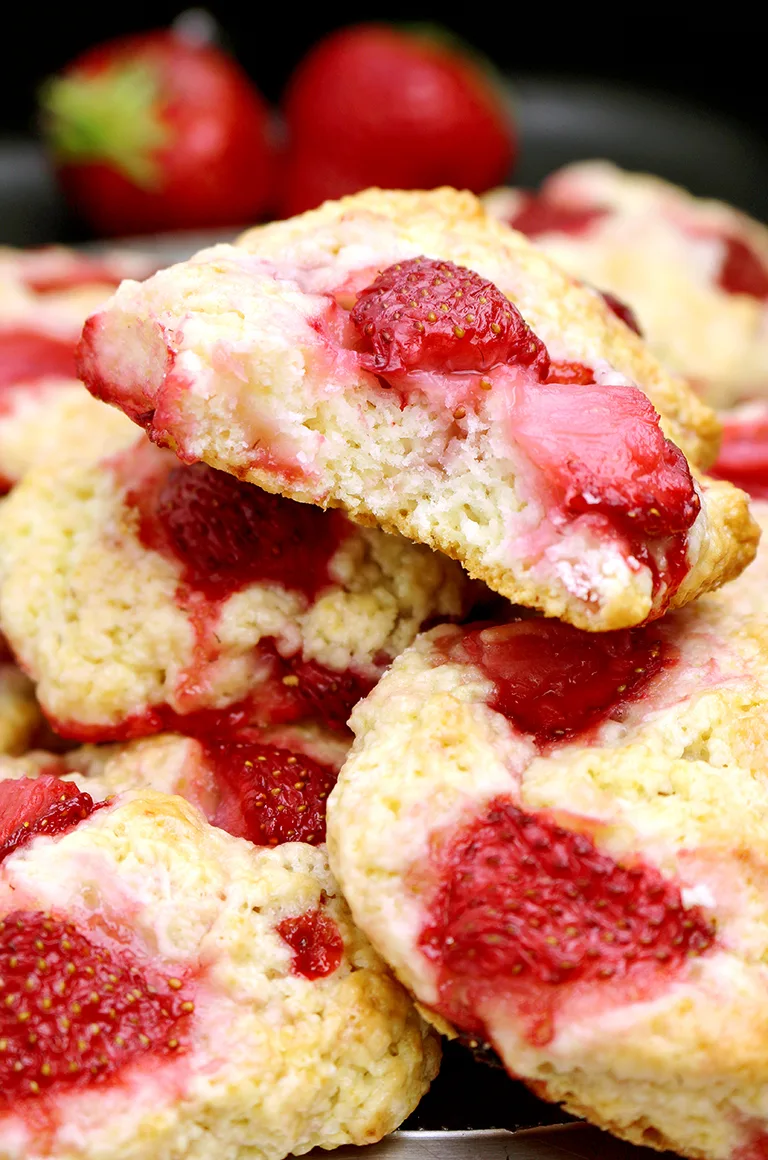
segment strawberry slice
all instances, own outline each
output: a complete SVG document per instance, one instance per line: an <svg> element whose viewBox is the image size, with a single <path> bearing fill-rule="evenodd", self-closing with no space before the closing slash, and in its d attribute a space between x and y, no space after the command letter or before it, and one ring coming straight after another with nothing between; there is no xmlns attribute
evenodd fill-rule
<svg viewBox="0 0 768 1160"><path fill-rule="evenodd" d="M181 978L166 978L151 972L127 948L100 945L73 923L40 911L16 911L0 921L0 970L5 1000L0 1006L0 1103L8 1104L58 1088L81 1087L102 1083L139 1056L173 1056L185 1047L184 1035L194 1006Z"/></svg>
<svg viewBox="0 0 768 1160"><path fill-rule="evenodd" d="M301 754L266 744L228 741L206 745L206 753L221 795L221 802L213 819L214 824L236 836L246 838L257 845L274 846L285 842L300 841L315 845L325 840L325 815L327 798L336 781L336 772Z"/></svg>
<svg viewBox="0 0 768 1160"><path fill-rule="evenodd" d="M571 516L598 512L619 523L629 535L665 536L688 531L701 507L688 466L682 452L662 434L658 415L648 398L636 387L620 385L584 385L575 390L572 385L550 383L531 386L520 383L510 401L510 433L545 476L565 512Z"/></svg>
<svg viewBox="0 0 768 1160"><path fill-rule="evenodd" d="M488 704L534 738L540 748L575 738L609 717L620 719L627 704L640 698L657 672L673 662L672 652L653 629L639 628L602 633L586 633L566 623L547 619L531 618L468 632L450 647L451 659L468 658L494 682L495 692Z"/></svg>
<svg viewBox="0 0 768 1160"><path fill-rule="evenodd" d="M38 835L54 836L72 828L98 808L89 794L81 791L74 783L66 782L53 775L45 774L37 778L24 778L0 781L0 862Z"/></svg>
<svg viewBox="0 0 768 1160"><path fill-rule="evenodd" d="M328 564L344 536L346 525L343 515L302 504L266 492L227 473L201 463L172 469L161 483L159 491L131 492L127 500L139 508L141 515L140 535L146 546L176 556L184 565L186 582L212 600L222 599L252 583L277 583L313 598L329 583Z"/></svg>
<svg viewBox="0 0 768 1160"><path fill-rule="evenodd" d="M76 378L75 355L75 342L55 337L30 328L16 327L0 330L0 389L10 387L17 383L34 381L49 376L53 377Z"/></svg>
<svg viewBox="0 0 768 1160"><path fill-rule="evenodd" d="M531 366L540 377L545 377L549 358L543 344L530 329L516 308L495 285L471 270L449 262L420 257L388 267L358 296L350 318L360 334L364 352L360 358L364 368L378 374L414 371L485 371L500 363Z"/></svg>
<svg viewBox="0 0 768 1160"><path fill-rule="evenodd" d="M684 908L679 886L642 861L622 864L601 852L589 835L560 827L545 813L525 813L506 798L497 798L487 806L483 814L437 846L430 874L439 876L420 938L421 951L434 963L438 972L441 1012L465 1030L484 1030L481 1009L487 999L509 996L537 1015L528 1031L540 1043L553 1033L548 1016L557 993L576 986L603 987L610 981L652 991L672 981L684 968L687 958L708 952L715 940L713 925L700 907Z"/></svg>
<svg viewBox="0 0 768 1160"><path fill-rule="evenodd" d="M768 498L768 407L756 415L741 416L737 413L723 416L723 436L719 456L711 472L714 477L727 480L744 489L754 498Z"/></svg>
<svg viewBox="0 0 768 1160"><path fill-rule="evenodd" d="M632 330L638 335L642 337L642 332L637 317L631 307L625 302L614 294L604 290L598 290L598 292L606 304L613 313Z"/></svg>
<svg viewBox="0 0 768 1160"><path fill-rule="evenodd" d="M343 956L344 944L336 924L317 907L296 917L283 920L277 926L278 934L294 951L292 966L293 973L312 980L330 975L337 969Z"/></svg>
<svg viewBox="0 0 768 1160"><path fill-rule="evenodd" d="M748 244L739 238L727 237L724 240L726 250L717 279L719 287L728 293L746 295L763 300L768 299L768 269Z"/></svg>
<svg viewBox="0 0 768 1160"><path fill-rule="evenodd" d="M305 708L306 715L320 720L330 728L339 731L344 730L354 706L370 692L376 681L348 669L342 672L332 670L312 660L308 661L297 658L289 662L291 673L296 679L296 692Z"/></svg>
<svg viewBox="0 0 768 1160"><path fill-rule="evenodd" d="M549 233L558 233L576 236L584 234L595 224L607 215L609 211L603 208L587 206L571 206L558 203L543 196L529 195L514 215L509 219L508 224L513 228L533 239Z"/></svg>

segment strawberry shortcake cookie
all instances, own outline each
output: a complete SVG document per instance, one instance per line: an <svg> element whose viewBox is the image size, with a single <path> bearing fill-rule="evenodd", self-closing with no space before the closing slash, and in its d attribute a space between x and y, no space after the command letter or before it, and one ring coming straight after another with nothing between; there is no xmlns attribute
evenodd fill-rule
<svg viewBox="0 0 768 1160"><path fill-rule="evenodd" d="M89 258L60 247L26 252L0 249L0 487L7 491L35 462L47 462L53 455L80 454L89 446L104 455L125 443L128 425L109 409L96 405L77 379L74 354L85 318L110 294L123 277L144 277L152 270L146 259L136 255L108 255L103 259Z"/></svg>
<svg viewBox="0 0 768 1160"><path fill-rule="evenodd" d="M284 496L325 507L340 507L357 520L438 548L504 596L586 628L602 630L639 623L718 585L741 569L754 552L753 531L742 495L726 486L692 475L685 457L702 466L715 455L718 430L714 415L679 381L670 377L594 291L578 285L524 239L487 216L473 195L448 190L420 193L370 191L250 232L235 245L216 246L139 284L124 282L110 303L86 323L78 365L91 392L120 408L186 462L201 460Z"/></svg>
<svg viewBox="0 0 768 1160"><path fill-rule="evenodd" d="M437 1070L438 1047L403 990L353 924L321 849L295 842L261 850L212 826L185 800L147 790L99 803L77 785L46 774L0 782L0 1155L6 1160L58 1157L76 1160L129 1155L137 1160L179 1157L272 1160L322 1147L373 1142L392 1129L414 1108Z"/></svg>
<svg viewBox="0 0 768 1160"><path fill-rule="evenodd" d="M626 173L603 160L572 164L548 177L537 195L514 189L495 190L484 198L488 210L535 241L551 257L574 276L615 295L630 306L652 350L671 369L684 376L713 406L726 407L742 399L768 395L768 228L726 204L695 198L684 190L653 176Z"/></svg>
<svg viewBox="0 0 768 1160"><path fill-rule="evenodd" d="M438 627L419 637L351 716L356 741L328 803L330 859L357 922L435 1021L493 1045L509 1071L543 1096L631 1141L710 1160L764 1156L768 1139L768 888L768 618L765 613L768 553L728 589L643 627L589 636L565 624L512 611L501 623Z"/></svg>
<svg viewBox="0 0 768 1160"><path fill-rule="evenodd" d="M126 451L95 464L62 462L30 472L0 507L0 618L17 657L36 684L41 707L62 736L91 741L118 740L174 729L207 736L241 724L272 724L312 717L342 730L353 704L368 692L392 658L406 647L425 622L463 616L479 586L471 584L456 563L402 538L353 524L340 512L294 503L203 464L182 465L174 455L140 438Z"/></svg>

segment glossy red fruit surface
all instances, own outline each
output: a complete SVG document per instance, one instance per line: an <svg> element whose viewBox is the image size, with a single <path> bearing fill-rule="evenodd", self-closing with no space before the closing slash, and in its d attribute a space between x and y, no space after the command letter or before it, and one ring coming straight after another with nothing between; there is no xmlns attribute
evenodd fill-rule
<svg viewBox="0 0 768 1160"><path fill-rule="evenodd" d="M293 952L292 973L311 980L328 976L337 969L343 956L344 944L336 924L317 907L294 918L285 919L278 924L277 930L282 939L289 945Z"/></svg>
<svg viewBox="0 0 768 1160"><path fill-rule="evenodd" d="M88 793L80 791L74 783L64 781L53 775L44 774L36 778L7 779L0 782L0 862L37 836L54 836L68 830L89 816L97 807Z"/></svg>
<svg viewBox="0 0 768 1160"><path fill-rule="evenodd" d="M558 620L531 617L510 623L468 631L451 646L451 657L465 656L494 683L495 691L489 706L504 715L519 729L532 736L539 746L572 740L612 716L620 719L626 705L641 698L652 679L674 660L674 653L652 627L590 634Z"/></svg>
<svg viewBox="0 0 768 1160"><path fill-rule="evenodd" d="M301 212L320 203L376 184L382 188L425 189L446 185L482 192L507 179L516 153L515 137L506 98L482 65L443 35L380 24L364 24L336 31L316 45L299 65L289 83L283 106L290 138L281 212L286 215Z"/></svg>
<svg viewBox="0 0 768 1160"><path fill-rule="evenodd" d="M532 366L544 378L549 360L543 343L531 331L514 305L492 283L472 270L447 262L419 256L386 268L358 297L351 316L365 350L362 361L367 370L382 374L407 371L485 371L500 363Z"/></svg>

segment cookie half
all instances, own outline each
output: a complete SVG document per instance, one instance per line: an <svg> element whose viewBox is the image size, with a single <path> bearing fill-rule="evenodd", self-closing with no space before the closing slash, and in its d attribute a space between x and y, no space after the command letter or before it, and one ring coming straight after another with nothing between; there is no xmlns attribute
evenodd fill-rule
<svg viewBox="0 0 768 1160"><path fill-rule="evenodd" d="M324 507L342 507L354 519L429 545L461 561L470 574L508 598L594 631L639 623L716 586L743 568L754 548L743 496L692 474L681 450L696 464L708 463L716 452L718 422L682 382L669 375L596 293L577 284L529 243L485 214L476 198L449 190L413 194L370 190L291 220L251 231L234 246L217 246L138 285L129 282L86 324L78 365L91 392L116 405L186 461L200 460L283 495Z"/></svg>

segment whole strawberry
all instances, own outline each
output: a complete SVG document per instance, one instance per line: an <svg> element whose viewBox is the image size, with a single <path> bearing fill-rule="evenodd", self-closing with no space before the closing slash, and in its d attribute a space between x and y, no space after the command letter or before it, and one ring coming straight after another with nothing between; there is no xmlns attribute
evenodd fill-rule
<svg viewBox="0 0 768 1160"><path fill-rule="evenodd" d="M271 140L268 106L235 61L212 45L197 42L177 30L120 38L88 50L45 86L42 95L43 127L67 195L84 218L100 233L121 234L176 229L245 225L264 214L271 201L275 175L275 151Z"/></svg>
<svg viewBox="0 0 768 1160"><path fill-rule="evenodd" d="M351 27L332 34L315 47L298 67L289 84L283 107L291 142L281 207L285 215L301 212L322 202L373 185L394 188L431 188L446 184L481 192L508 178L515 154L515 135L505 99L476 59L436 32L373 24Z"/></svg>

